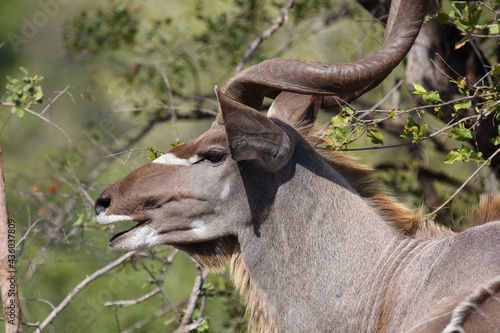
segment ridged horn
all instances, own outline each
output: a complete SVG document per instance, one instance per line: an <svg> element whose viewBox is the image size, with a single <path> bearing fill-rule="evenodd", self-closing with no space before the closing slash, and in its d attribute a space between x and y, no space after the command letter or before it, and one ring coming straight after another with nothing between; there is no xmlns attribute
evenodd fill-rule
<svg viewBox="0 0 500 333"><path fill-rule="evenodd" d="M370 56L358 61L340 64L332 64L291 59L276 59L268 60L247 69L225 82L222 92L234 100L259 110L264 97L274 98L282 91L312 95L335 96L336 98L324 98L323 107L332 106L327 104L341 100L345 102L352 101L381 83L403 59L410 49L419 32L423 20L425 16L428 0L393 0L383 40L378 50Z"/></svg>

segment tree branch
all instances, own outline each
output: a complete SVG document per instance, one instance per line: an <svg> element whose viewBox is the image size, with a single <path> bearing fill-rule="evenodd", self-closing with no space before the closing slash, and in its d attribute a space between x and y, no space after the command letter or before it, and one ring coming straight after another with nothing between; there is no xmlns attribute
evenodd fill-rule
<svg viewBox="0 0 500 333"><path fill-rule="evenodd" d="M433 215L440 211L443 208L469 183L485 166L489 164L494 157L495 156L499 153L500 153L500 148L498 148L487 160L483 162L471 176L456 190L454 194L447 199L443 204L432 212L431 215Z"/></svg>
<svg viewBox="0 0 500 333"><path fill-rule="evenodd" d="M266 30L255 38L250 44L245 52L241 61L237 66L234 72L234 75L237 75L243 68L257 47L265 40L269 38L278 31L281 26L287 21L288 17L288 13L296 0L287 0L284 6L280 10L278 15L271 26Z"/></svg>
<svg viewBox="0 0 500 333"><path fill-rule="evenodd" d="M40 325L34 333L41 333L71 301L79 292L94 280L110 271L121 264L128 259L137 254L137 251L131 251L122 256L104 267L96 271L92 274L86 278L75 287L65 298L49 315Z"/></svg>
<svg viewBox="0 0 500 333"><path fill-rule="evenodd" d="M3 313L5 320L5 333L23 333L22 320L22 315L20 305L18 288L16 275L15 260L15 221L9 219L8 216L3 168L1 153L1 144L0 147L0 271L1 297L3 305Z"/></svg>
<svg viewBox="0 0 500 333"><path fill-rule="evenodd" d="M106 302L105 301L104 306L110 306L125 307L135 305L144 301L159 293L160 292L160 288L158 286L157 288L150 292L146 294L145 294L138 298L134 300L125 300L110 302Z"/></svg>
<svg viewBox="0 0 500 333"><path fill-rule="evenodd" d="M195 265L197 273L196 277L186 309L180 325L173 333L187 333L192 330L202 325L205 321L201 317L192 322L192 316L196 308L196 304L201 292L202 287L209 273L208 270L203 271L200 265L195 262Z"/></svg>

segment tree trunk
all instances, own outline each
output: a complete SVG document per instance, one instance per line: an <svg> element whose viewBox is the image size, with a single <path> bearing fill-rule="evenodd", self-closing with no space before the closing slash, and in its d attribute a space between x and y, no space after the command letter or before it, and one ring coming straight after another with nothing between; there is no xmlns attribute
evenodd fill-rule
<svg viewBox="0 0 500 333"><path fill-rule="evenodd" d="M22 319L18 294L17 277L15 267L15 221L8 218L5 188L5 183L3 173L3 166L1 156L1 143L0 146L0 272L1 294L3 309L5 328L5 333L23 333L22 323Z"/></svg>

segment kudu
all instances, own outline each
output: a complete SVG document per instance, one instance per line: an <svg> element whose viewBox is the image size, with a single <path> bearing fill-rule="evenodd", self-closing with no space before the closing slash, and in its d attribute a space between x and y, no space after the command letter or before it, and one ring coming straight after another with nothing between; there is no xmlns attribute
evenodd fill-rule
<svg viewBox="0 0 500 333"><path fill-rule="evenodd" d="M137 221L137 226L112 236L109 247L127 251L168 244L185 251L207 268L221 269L229 262L234 281L247 303L247 311L254 332L408 332L468 331L468 325L485 333L500 323L498 316L500 305L495 297L500 289L500 222L491 222L456 234L418 216L386 195L370 177L370 170L356 164L340 153L319 153L312 147L316 139L306 136L320 107L342 100L351 100L377 85L405 56L419 30L425 11L426 1L393 1L383 42L376 53L358 62L334 65L294 60L275 59L250 68L225 83L221 92L216 91L219 104L219 114L209 130L196 139L180 145L106 189L98 198L95 206L98 222L103 225L123 221ZM276 97L267 117L257 111L265 96Z"/></svg>

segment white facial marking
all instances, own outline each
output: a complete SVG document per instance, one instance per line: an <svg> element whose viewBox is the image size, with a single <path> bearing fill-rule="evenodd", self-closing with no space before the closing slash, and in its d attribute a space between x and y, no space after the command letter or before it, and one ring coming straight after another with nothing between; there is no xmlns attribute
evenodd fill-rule
<svg viewBox="0 0 500 333"><path fill-rule="evenodd" d="M169 153L167 153L153 160L153 163L156 163L166 165L181 165L188 166L193 164L200 160L199 156L197 155L192 156L188 159L183 159L179 158L173 154Z"/></svg>
<svg viewBox="0 0 500 333"><path fill-rule="evenodd" d="M150 248L158 245L157 238L158 234L156 230L148 226L141 226L129 232L133 234L128 238L121 244L120 243L120 248L128 250L132 250L144 248Z"/></svg>
<svg viewBox="0 0 500 333"><path fill-rule="evenodd" d="M230 188L230 184L229 182L225 182L227 183L225 184L223 189L221 193L221 199L225 199L229 196Z"/></svg>
<svg viewBox="0 0 500 333"><path fill-rule="evenodd" d="M206 228L207 229L205 224L204 221L200 220L196 220L192 222L191 222L190 226L195 233L199 236L203 236L206 232Z"/></svg>
<svg viewBox="0 0 500 333"><path fill-rule="evenodd" d="M123 221L130 221L134 220L129 216L121 215L105 215L105 213L100 213L97 217L97 221L99 224L104 225L115 223Z"/></svg>

